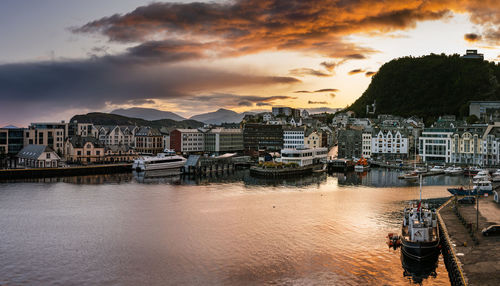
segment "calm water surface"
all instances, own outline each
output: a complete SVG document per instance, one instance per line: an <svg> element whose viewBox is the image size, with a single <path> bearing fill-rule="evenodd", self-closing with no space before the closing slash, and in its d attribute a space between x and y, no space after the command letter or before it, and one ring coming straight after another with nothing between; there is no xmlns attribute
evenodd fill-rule
<svg viewBox="0 0 500 286"><path fill-rule="evenodd" d="M389 249L385 243L387 232L398 232L402 209L407 202L418 197L417 186L397 180L397 173L380 170L373 170L367 174L348 174L324 175L295 180L267 181L252 179L245 170L229 176L191 180L177 177L163 178L146 178L129 175L60 178L41 181L0 183L0 284L63 285L225 285L270 284L328 285L407 285L412 283L412 277L404 277L399 250ZM445 185L457 185L463 183L462 177L438 177L426 178L424 198L439 202L448 196ZM423 285L449 285L446 269L440 257L435 275L423 280Z"/></svg>

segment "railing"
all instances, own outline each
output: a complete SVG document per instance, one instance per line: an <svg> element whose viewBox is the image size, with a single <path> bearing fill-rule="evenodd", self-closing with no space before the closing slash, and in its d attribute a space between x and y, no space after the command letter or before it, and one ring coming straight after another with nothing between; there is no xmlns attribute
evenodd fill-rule
<svg viewBox="0 0 500 286"><path fill-rule="evenodd" d="M452 285L468 285L466 280L460 263L456 256L453 248L451 242L446 226L439 212L443 208L449 204L450 202L454 200L454 196L446 202L437 209L437 214L439 223L440 233L440 238L445 265L448 272L449 278Z"/></svg>

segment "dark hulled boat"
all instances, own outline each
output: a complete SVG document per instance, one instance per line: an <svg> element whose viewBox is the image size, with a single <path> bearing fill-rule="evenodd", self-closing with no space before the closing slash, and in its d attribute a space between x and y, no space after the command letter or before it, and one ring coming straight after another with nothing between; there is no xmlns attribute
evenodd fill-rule
<svg viewBox="0 0 500 286"><path fill-rule="evenodd" d="M426 204L422 204L421 200L422 184L422 179L420 175L420 199L418 204L412 204L408 207L404 209L404 218L402 226L401 245L402 251L409 257L416 260L424 260L435 256L439 251L439 230L437 222L437 215L435 210L430 210Z"/></svg>

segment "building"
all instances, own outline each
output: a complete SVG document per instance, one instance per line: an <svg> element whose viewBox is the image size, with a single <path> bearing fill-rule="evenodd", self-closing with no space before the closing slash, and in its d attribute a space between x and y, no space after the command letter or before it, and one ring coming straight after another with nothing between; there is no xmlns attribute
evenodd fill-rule
<svg viewBox="0 0 500 286"><path fill-rule="evenodd" d="M372 131L370 130L366 130L362 132L362 156L365 158L371 158L372 152L371 153L372 139Z"/></svg>
<svg viewBox="0 0 500 286"><path fill-rule="evenodd" d="M134 148L127 145L109 145L111 146L106 146L104 150L104 156L103 161L106 162L110 163L123 162L131 162L139 157L138 153L136 152Z"/></svg>
<svg viewBox="0 0 500 286"><path fill-rule="evenodd" d="M452 126L451 128L424 128L422 133L418 140L419 156L423 162L438 163L451 163L451 139L455 130Z"/></svg>
<svg viewBox="0 0 500 286"><path fill-rule="evenodd" d="M477 50L469 49L467 51L466 49L466 54L462 56L462 58L469 59L477 59L484 60L484 55L479 53L478 52Z"/></svg>
<svg viewBox="0 0 500 286"><path fill-rule="evenodd" d="M272 113L274 116L278 116L283 115L288 117L289 116L295 117L298 118L300 117L300 111L301 110L288 107L272 107Z"/></svg>
<svg viewBox="0 0 500 286"><path fill-rule="evenodd" d="M75 120L68 125L68 137L77 136L87 137L89 136L98 138L99 132L98 128L95 127L93 123L79 123Z"/></svg>
<svg viewBox="0 0 500 286"><path fill-rule="evenodd" d="M164 151L163 141L163 137L161 133L157 129L149 127L140 127L135 134L135 150L140 154L156 154L160 153Z"/></svg>
<svg viewBox="0 0 500 286"><path fill-rule="evenodd" d="M43 145L49 147L59 154L64 155L64 146L65 140L68 136L69 124L62 121L59 122L32 123L25 132L24 141L24 145Z"/></svg>
<svg viewBox="0 0 500 286"><path fill-rule="evenodd" d="M383 160L404 159L408 159L409 148L408 135L404 129L396 127L394 128L375 128L372 133L371 158L379 158Z"/></svg>
<svg viewBox="0 0 500 286"><path fill-rule="evenodd" d="M14 156L19 153L24 146L24 128L20 128L10 125L0 128L0 154L11 155L9 156Z"/></svg>
<svg viewBox="0 0 500 286"><path fill-rule="evenodd" d="M328 149L320 147L321 148L309 148L289 149L285 149L281 150L281 162L285 164L290 163L295 163L299 166L304 166L326 162L328 151Z"/></svg>
<svg viewBox="0 0 500 286"><path fill-rule="evenodd" d="M134 126L121 126L115 125L117 126L98 126L98 136L99 140L102 144L106 146L117 145L127 145L135 148L135 135L138 131L140 127Z"/></svg>
<svg viewBox="0 0 500 286"><path fill-rule="evenodd" d="M243 133L241 129L214 128L209 130L204 133L204 151L217 154L229 152L242 152L244 148L243 147Z"/></svg>
<svg viewBox="0 0 500 286"><path fill-rule="evenodd" d="M268 122L272 120L273 120L273 116L272 113L267 112L263 114L262 117L263 122Z"/></svg>
<svg viewBox="0 0 500 286"><path fill-rule="evenodd" d="M451 145L451 162L454 163L470 165L483 165L483 135L486 129L487 129L487 125L483 124L475 124L471 125L458 127L452 136Z"/></svg>
<svg viewBox="0 0 500 286"><path fill-rule="evenodd" d="M310 114L309 113L305 108L303 111L302 109L301 117L304 118L309 118Z"/></svg>
<svg viewBox="0 0 500 286"><path fill-rule="evenodd" d="M354 129L348 129L344 130L339 130L338 137L338 158L344 158L348 159L353 158L360 158L362 154L362 135L363 131Z"/></svg>
<svg viewBox="0 0 500 286"><path fill-rule="evenodd" d="M483 146L482 150L483 156L483 166L496 166L500 165L500 122L495 122L494 124L490 124L485 131L482 137Z"/></svg>
<svg viewBox="0 0 500 286"><path fill-rule="evenodd" d="M318 130L311 129L307 129L304 136L304 144L306 148L317 148L322 147L322 133L317 131Z"/></svg>
<svg viewBox="0 0 500 286"><path fill-rule="evenodd" d="M79 136L74 136L67 139L65 143L65 157L67 162L70 163L85 164L100 163L104 162L105 150L104 146L97 138L89 136L85 137Z"/></svg>
<svg viewBox="0 0 500 286"><path fill-rule="evenodd" d="M483 122L492 122L500 120L500 101L470 101L469 104L469 116L475 115L479 119Z"/></svg>
<svg viewBox="0 0 500 286"><path fill-rule="evenodd" d="M170 150L170 133L166 127L163 127L159 130L162 135L163 139L163 145L164 149L166 149Z"/></svg>
<svg viewBox="0 0 500 286"><path fill-rule="evenodd" d="M177 152L190 153L204 152L205 148L204 137L204 133L197 129L176 129L170 132L170 148Z"/></svg>
<svg viewBox="0 0 500 286"><path fill-rule="evenodd" d="M32 168L53 168L58 167L59 161L60 163L60 158L53 149L47 146L30 144L26 146L17 154L18 160L18 164L25 167Z"/></svg>
<svg viewBox="0 0 500 286"><path fill-rule="evenodd" d="M283 146L283 130L282 125L269 125L263 124L249 123L244 126L243 131L243 136L244 148L245 152L251 153L256 151L263 150L270 152L282 150Z"/></svg>
<svg viewBox="0 0 500 286"><path fill-rule="evenodd" d="M283 129L283 148L286 149L295 149L302 148L305 146L304 142L305 134L305 128L303 127L292 127L284 126Z"/></svg>

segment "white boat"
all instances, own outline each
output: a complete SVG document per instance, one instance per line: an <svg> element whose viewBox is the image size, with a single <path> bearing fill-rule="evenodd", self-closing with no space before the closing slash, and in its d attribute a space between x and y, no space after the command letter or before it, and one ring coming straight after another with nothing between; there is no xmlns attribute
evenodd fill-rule
<svg viewBox="0 0 500 286"><path fill-rule="evenodd" d="M449 167L445 169L444 168L444 173L447 174L451 174L452 170L453 172L454 167Z"/></svg>
<svg viewBox="0 0 500 286"><path fill-rule="evenodd" d="M493 178L491 180L494 182L500 182L500 175L496 175L491 177Z"/></svg>
<svg viewBox="0 0 500 286"><path fill-rule="evenodd" d="M363 172L368 170L369 168L369 166L357 165L355 165L354 168L355 171L358 172Z"/></svg>
<svg viewBox="0 0 500 286"><path fill-rule="evenodd" d="M157 154L157 156L149 156L141 157L135 160L134 161L132 168L137 171L140 172L153 170L157 170L176 169L180 170L180 168L184 166L187 160L183 157L175 154L175 152L171 150L165 150L165 152Z"/></svg>
<svg viewBox="0 0 500 286"><path fill-rule="evenodd" d="M489 180L490 178L488 171L484 170L479 171L473 178L476 182L477 181Z"/></svg>
<svg viewBox="0 0 500 286"><path fill-rule="evenodd" d="M479 191L479 193L484 192L490 192L493 190L491 182L487 180L483 180L485 181L480 181L475 183L473 187L473 190L475 190L477 194L478 189Z"/></svg>
<svg viewBox="0 0 500 286"><path fill-rule="evenodd" d="M500 169L498 169L491 175L494 176L500 176Z"/></svg>
<svg viewBox="0 0 500 286"><path fill-rule="evenodd" d="M437 165L433 167L429 170L432 172L443 172L444 170L444 166L441 166Z"/></svg>
<svg viewBox="0 0 500 286"><path fill-rule="evenodd" d="M458 175L463 173L463 169L460 167L453 167L453 169L448 173L451 175Z"/></svg>

